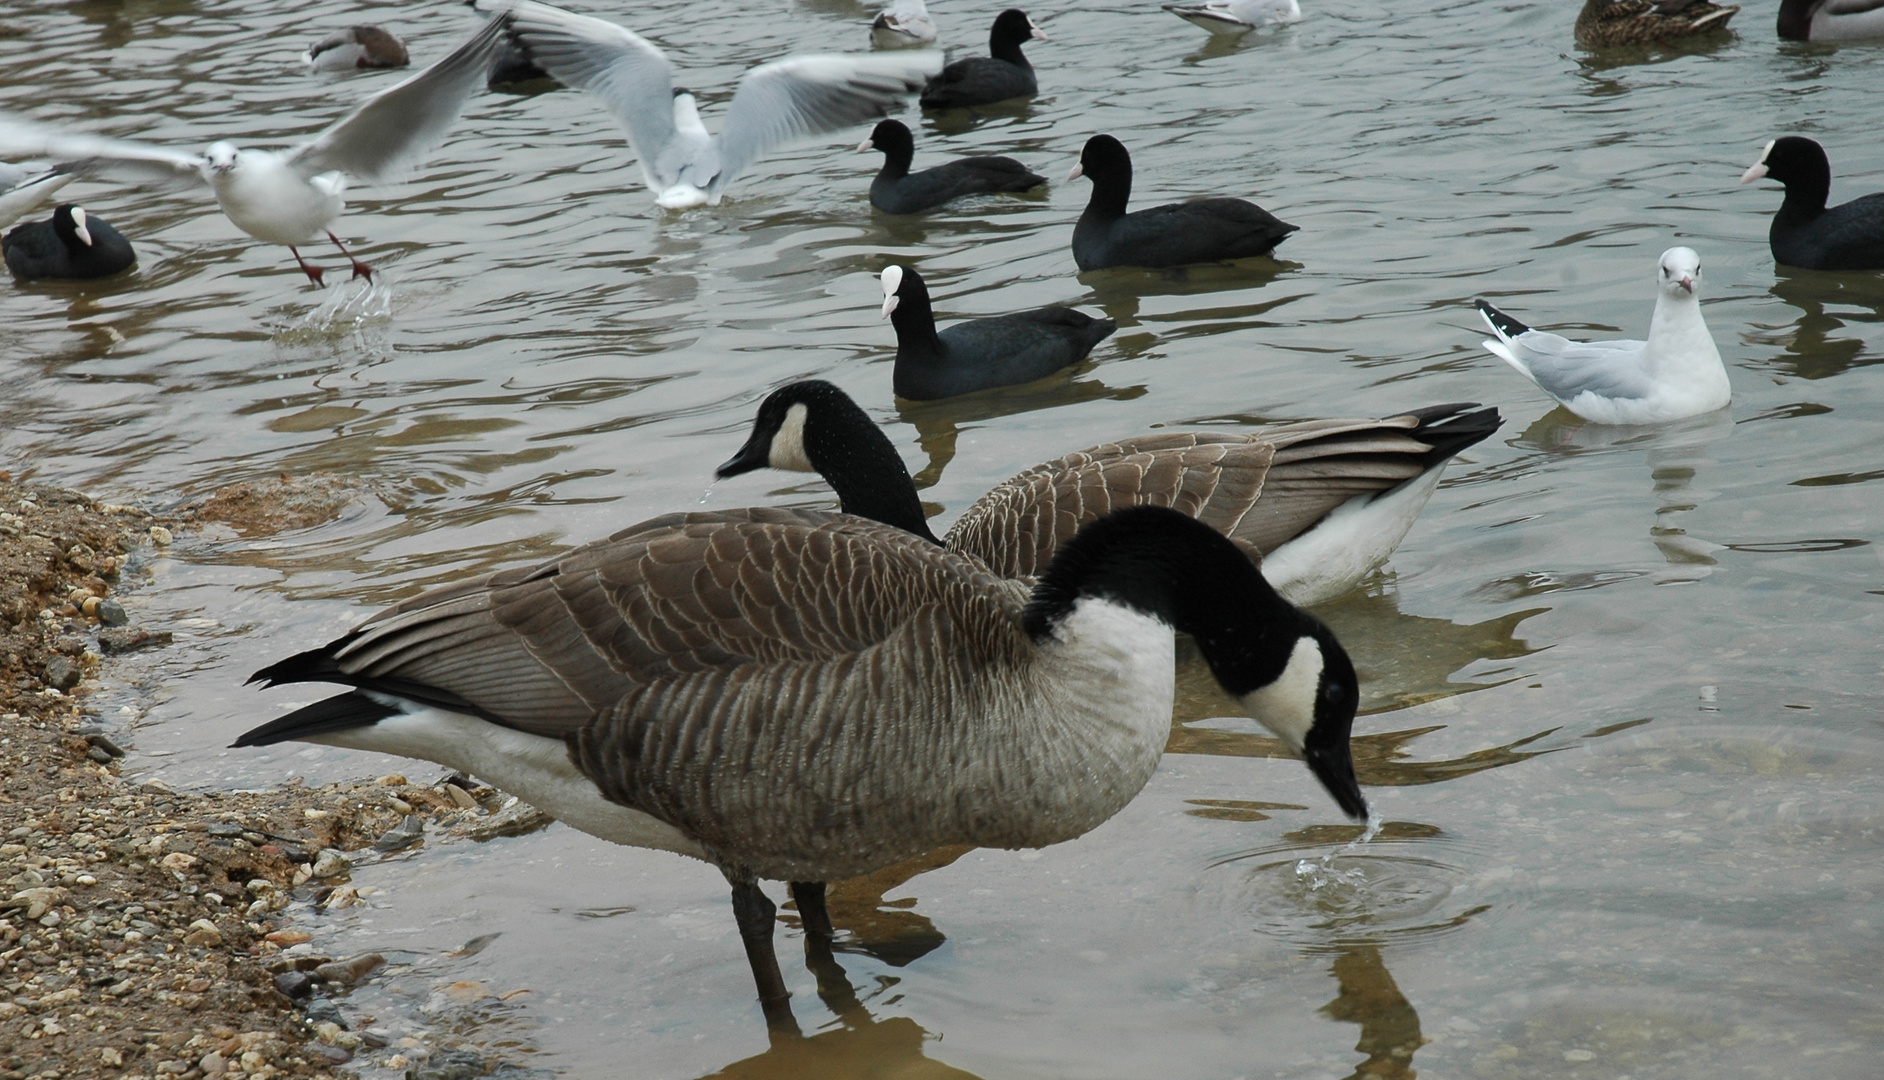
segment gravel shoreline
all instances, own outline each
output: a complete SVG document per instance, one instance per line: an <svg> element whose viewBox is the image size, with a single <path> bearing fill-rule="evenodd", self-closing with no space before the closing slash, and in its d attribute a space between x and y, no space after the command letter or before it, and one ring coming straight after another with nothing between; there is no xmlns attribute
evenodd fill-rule
<svg viewBox="0 0 1884 1080"><path fill-rule="evenodd" d="M0 846L0 1080L329 1077L351 1060L431 1078L424 1045L374 1034L367 1017L348 1020L322 995L370 977L383 961L375 955L336 959L312 954L291 916L312 906L326 911L360 902L345 853L375 844L385 851L434 823L481 817L495 792L450 784L410 785L403 776L312 789L290 785L270 792L177 793L156 780L137 784L119 773L123 750L86 707L88 681L114 653L169 644L163 629L131 626L112 596L136 577L143 552L170 542L169 526L136 509L99 504L76 492L18 482L0 471Z"/></svg>

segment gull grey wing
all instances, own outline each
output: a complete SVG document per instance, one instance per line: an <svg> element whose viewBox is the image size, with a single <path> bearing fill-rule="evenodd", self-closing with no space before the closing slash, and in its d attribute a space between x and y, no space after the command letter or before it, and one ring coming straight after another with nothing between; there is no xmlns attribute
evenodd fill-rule
<svg viewBox="0 0 1884 1080"><path fill-rule="evenodd" d="M721 191L746 167L772 147L791 139L833 131L887 115L909 94L919 90L927 79L941 71L943 59L941 52L927 51L895 54L802 56L765 64L746 74L730 106L724 127L718 135L719 169L710 190Z"/></svg>
<svg viewBox="0 0 1884 1080"><path fill-rule="evenodd" d="M339 170L365 181L390 180L440 143L472 94L484 88L490 66L505 44L506 20L501 13L455 50L417 74L372 97L352 113L288 154L287 160L303 177Z"/></svg>
<svg viewBox="0 0 1884 1080"><path fill-rule="evenodd" d="M0 228L4 228L49 200L62 188L76 178L74 173L64 164L29 178L24 172L9 166L0 165Z"/></svg>
<svg viewBox="0 0 1884 1080"><path fill-rule="evenodd" d="M199 155L132 141L85 134L66 133L40 124L0 117L0 154L71 159L65 167L74 173L109 172L173 183L203 181L202 167L204 159Z"/></svg>
<svg viewBox="0 0 1884 1080"><path fill-rule="evenodd" d="M1510 340L1517 357L1529 365L1531 376L1540 387L1557 399L1567 402L1586 392L1617 399L1643 398L1651 394L1652 384L1643 365L1644 341L1624 340L1587 343L1574 342L1554 334L1531 331Z"/></svg>
<svg viewBox="0 0 1884 1080"><path fill-rule="evenodd" d="M512 35L521 42L533 62L566 85L596 94L625 129L631 146L651 182L665 188L677 180L679 175L657 175L654 170L661 153L674 138L672 68L662 51L630 30L605 21L571 13L548 5L521 1L506 7L512 21Z"/></svg>

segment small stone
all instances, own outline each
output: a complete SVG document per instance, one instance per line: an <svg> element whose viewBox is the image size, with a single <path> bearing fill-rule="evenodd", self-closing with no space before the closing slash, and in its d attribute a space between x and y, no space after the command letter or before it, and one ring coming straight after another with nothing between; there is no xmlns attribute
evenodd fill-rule
<svg viewBox="0 0 1884 1080"><path fill-rule="evenodd" d="M314 973L323 980L344 985L354 985L364 980L387 962L379 953L367 953L346 960L330 962L317 967Z"/></svg>
<svg viewBox="0 0 1884 1080"><path fill-rule="evenodd" d="M1577 1063L1590 1061L1597 1057L1595 1053L1586 1049L1571 1049L1563 1052L1563 1058L1567 1061Z"/></svg>
<svg viewBox="0 0 1884 1080"><path fill-rule="evenodd" d="M467 791L455 784L448 783L443 785L445 794L458 806L463 809L476 809L479 805L476 800Z"/></svg>
<svg viewBox="0 0 1884 1080"><path fill-rule="evenodd" d="M117 601L110 599L101 599L97 606L97 616L106 627L119 627L127 625L129 621L128 615L124 608Z"/></svg>
<svg viewBox="0 0 1884 1080"><path fill-rule="evenodd" d="M324 880L339 877L349 872L351 864L343 853L330 848L321 850L313 864L311 871L311 878Z"/></svg>
<svg viewBox="0 0 1884 1080"><path fill-rule="evenodd" d="M314 991L315 979L310 974L301 971L291 970L278 973L273 976L273 982L276 989L286 997L296 1000L310 995Z"/></svg>
<svg viewBox="0 0 1884 1080"><path fill-rule="evenodd" d="M405 786L408 782L407 778L402 774L393 773L385 775L378 778L376 782L383 786Z"/></svg>
<svg viewBox="0 0 1884 1080"><path fill-rule="evenodd" d="M75 879L75 883L80 886L90 887L97 884L97 878L89 874L79 874Z"/></svg>
<svg viewBox="0 0 1884 1080"><path fill-rule="evenodd" d="M292 929L285 929L271 932L265 935L265 940L280 946L286 947L312 941L312 935L305 931Z"/></svg>
<svg viewBox="0 0 1884 1080"><path fill-rule="evenodd" d="M328 998L315 998L307 1003L303 1010L308 1022L319 1028L332 1028L332 1036L323 1036L323 1041L337 1044L337 1034L348 1027L337 1005Z"/></svg>
<svg viewBox="0 0 1884 1080"><path fill-rule="evenodd" d="M397 797L389 797L387 801L389 806L397 812L403 815L407 815L413 813L413 806L409 803L402 799Z"/></svg>
<svg viewBox="0 0 1884 1080"><path fill-rule="evenodd" d="M201 860L196 856L181 852L173 852L162 857L159 865L164 869L180 872L186 872L195 867Z"/></svg>
<svg viewBox="0 0 1884 1080"><path fill-rule="evenodd" d="M384 1068L395 1070L407 1068L410 1064L410 1060L403 1054L395 1054L384 1060Z"/></svg>
<svg viewBox="0 0 1884 1080"><path fill-rule="evenodd" d="M199 1060L198 1067L206 1076L217 1076L227 1071L227 1061L219 1051L211 1051Z"/></svg>
<svg viewBox="0 0 1884 1080"><path fill-rule="evenodd" d="M77 685L82 677L82 669L69 658L61 655L55 655L45 662L43 680L46 685L62 691L71 689Z"/></svg>
<svg viewBox="0 0 1884 1080"><path fill-rule="evenodd" d="M149 528L149 536L153 544L159 547L166 547L173 543L174 536L170 530L162 526L154 526Z"/></svg>
<svg viewBox="0 0 1884 1080"><path fill-rule="evenodd" d="M8 903L8 907L26 907L26 919L36 921L46 914L51 907L64 899L65 891L60 888L43 886L24 889L16 893Z"/></svg>
<svg viewBox="0 0 1884 1080"><path fill-rule="evenodd" d="M125 756L126 751L112 740L103 734L94 732L86 734L87 738L93 749L101 750L112 758L120 758Z"/></svg>
<svg viewBox="0 0 1884 1080"><path fill-rule="evenodd" d="M98 636L99 646L106 654L119 654L169 646L175 640L171 631L153 631L126 626L101 631Z"/></svg>
<svg viewBox="0 0 1884 1080"><path fill-rule="evenodd" d="M100 747L92 746L87 749L86 756L89 760L101 765L108 764L114 760L112 756Z"/></svg>
<svg viewBox="0 0 1884 1080"><path fill-rule="evenodd" d="M373 844L374 849L384 853L389 853L401 850L422 842L424 825L423 819L416 815L408 813L402 819L399 825L383 833Z"/></svg>
<svg viewBox="0 0 1884 1080"><path fill-rule="evenodd" d="M206 919L199 918L190 924L190 931L183 939L184 944L194 946L211 947L219 945L223 942L222 934L215 924Z"/></svg>
<svg viewBox="0 0 1884 1080"><path fill-rule="evenodd" d="M81 612L86 616L96 618L101 601L96 595L86 595L82 601L76 599L72 601L78 603Z"/></svg>
<svg viewBox="0 0 1884 1080"><path fill-rule="evenodd" d="M101 1048L99 1056L101 1064L111 1067L120 1067L123 1063L123 1056L121 1051L112 1047Z"/></svg>

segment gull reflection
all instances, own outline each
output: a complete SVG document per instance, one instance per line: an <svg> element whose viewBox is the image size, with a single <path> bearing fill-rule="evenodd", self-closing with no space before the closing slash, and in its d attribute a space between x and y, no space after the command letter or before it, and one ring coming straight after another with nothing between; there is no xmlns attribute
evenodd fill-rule
<svg viewBox="0 0 1884 1080"><path fill-rule="evenodd" d="M1672 569L1659 575L1663 581L1696 580L1709 574L1717 561L1712 554L1723 546L1691 535L1675 523L1717 492L1694 484L1702 469L1716 464L1711 448L1734 429L1730 409L1649 427L1602 425L1586 422L1559 407L1532 424L1514 444L1562 455L1640 448L1644 450L1656 506L1648 535ZM1533 586L1525 594L1560 590ZM1620 576L1638 576L1628 571L1617 571Z"/></svg>

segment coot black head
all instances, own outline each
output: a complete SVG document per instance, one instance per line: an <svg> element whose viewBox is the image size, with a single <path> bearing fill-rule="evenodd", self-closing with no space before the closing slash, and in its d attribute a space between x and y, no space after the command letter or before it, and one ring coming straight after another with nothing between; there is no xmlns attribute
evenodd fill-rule
<svg viewBox="0 0 1884 1080"><path fill-rule="evenodd" d="M889 165L906 172L913 157L914 146L912 132L901 122L894 119L886 119L879 122L865 141L858 146L859 152L873 149L885 154Z"/></svg>
<svg viewBox="0 0 1884 1080"><path fill-rule="evenodd" d="M1785 136L1774 141L1758 163L1749 173L1757 173L1752 178L1766 177L1789 186L1796 183L1819 184L1829 191L1831 171L1828 156L1820 144L1809 138L1798 136Z"/></svg>
<svg viewBox="0 0 1884 1080"><path fill-rule="evenodd" d="M1031 39L1048 40L1047 35L1032 23L1026 14L1019 10L1010 8L999 14L993 24L990 36L990 53L993 57L1022 64L1020 45Z"/></svg>

